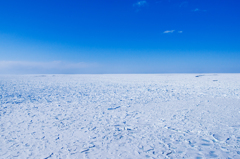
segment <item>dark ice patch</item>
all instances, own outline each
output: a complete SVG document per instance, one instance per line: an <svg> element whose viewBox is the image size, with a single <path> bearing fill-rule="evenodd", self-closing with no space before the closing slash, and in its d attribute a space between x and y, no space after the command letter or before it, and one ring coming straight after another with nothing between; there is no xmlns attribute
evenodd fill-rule
<svg viewBox="0 0 240 159"><path fill-rule="evenodd" d="M47 159L51 157L52 157L53 153L52 154L45 158L43 159Z"/></svg>
<svg viewBox="0 0 240 159"><path fill-rule="evenodd" d="M204 144L200 144L203 146L210 146L210 144L202 143Z"/></svg>
<svg viewBox="0 0 240 159"><path fill-rule="evenodd" d="M209 142L211 141L204 139L202 139L202 141L210 143Z"/></svg>
<svg viewBox="0 0 240 159"><path fill-rule="evenodd" d="M213 134L213 137L218 140L220 140L221 136L217 134Z"/></svg>
<svg viewBox="0 0 240 159"><path fill-rule="evenodd" d="M88 149L81 151L81 153L88 152L90 150Z"/></svg>
<svg viewBox="0 0 240 159"><path fill-rule="evenodd" d="M210 151L209 154L211 158L217 158L218 157L215 153L214 155L215 152L214 151Z"/></svg>
<svg viewBox="0 0 240 159"><path fill-rule="evenodd" d="M96 146L94 145L93 145L88 148L94 148Z"/></svg>
<svg viewBox="0 0 240 159"><path fill-rule="evenodd" d="M205 75L198 75L194 77L200 77Z"/></svg>
<svg viewBox="0 0 240 159"><path fill-rule="evenodd" d="M119 107L112 108L108 108L108 110L114 110L120 108L122 106L117 106Z"/></svg>

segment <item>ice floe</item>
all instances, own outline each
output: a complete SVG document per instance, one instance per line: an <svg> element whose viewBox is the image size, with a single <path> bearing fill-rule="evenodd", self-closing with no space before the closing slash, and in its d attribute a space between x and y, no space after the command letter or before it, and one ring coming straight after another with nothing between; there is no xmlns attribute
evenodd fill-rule
<svg viewBox="0 0 240 159"><path fill-rule="evenodd" d="M240 158L240 74L166 74L132 75L127 75L8 75L0 75L0 158L102 158L199 158Z"/></svg>

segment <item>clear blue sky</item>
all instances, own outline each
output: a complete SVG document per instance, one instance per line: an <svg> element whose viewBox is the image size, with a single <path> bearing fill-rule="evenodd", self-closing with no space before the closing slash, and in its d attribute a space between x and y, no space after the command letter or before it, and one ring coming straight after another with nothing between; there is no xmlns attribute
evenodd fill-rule
<svg viewBox="0 0 240 159"><path fill-rule="evenodd" d="M0 73L206 73L218 72L240 73L240 2L236 0L190 0L186 1L176 0L148 0L144 1L130 0L28 0L2 0L0 3Z"/></svg>

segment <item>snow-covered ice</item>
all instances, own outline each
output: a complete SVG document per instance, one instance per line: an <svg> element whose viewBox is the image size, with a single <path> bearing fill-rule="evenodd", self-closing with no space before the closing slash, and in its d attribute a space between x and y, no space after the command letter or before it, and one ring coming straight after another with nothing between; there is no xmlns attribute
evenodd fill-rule
<svg viewBox="0 0 240 159"><path fill-rule="evenodd" d="M205 158L240 158L240 74L176 74L132 75L127 75L8 75L0 75L0 158L77 158L97 158L101 159L112 158L138 158L192 158L196 159Z"/></svg>

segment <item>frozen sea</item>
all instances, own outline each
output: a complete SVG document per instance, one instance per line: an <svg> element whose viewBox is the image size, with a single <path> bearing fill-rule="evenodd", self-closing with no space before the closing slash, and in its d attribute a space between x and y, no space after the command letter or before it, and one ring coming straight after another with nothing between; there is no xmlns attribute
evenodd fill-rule
<svg viewBox="0 0 240 159"><path fill-rule="evenodd" d="M0 159L16 158L65 159L85 158L96 159L121 159L164 158L187 158L191 159L218 158L227 158L240 159L240 74L145 74L111 75L0 75Z"/></svg>

